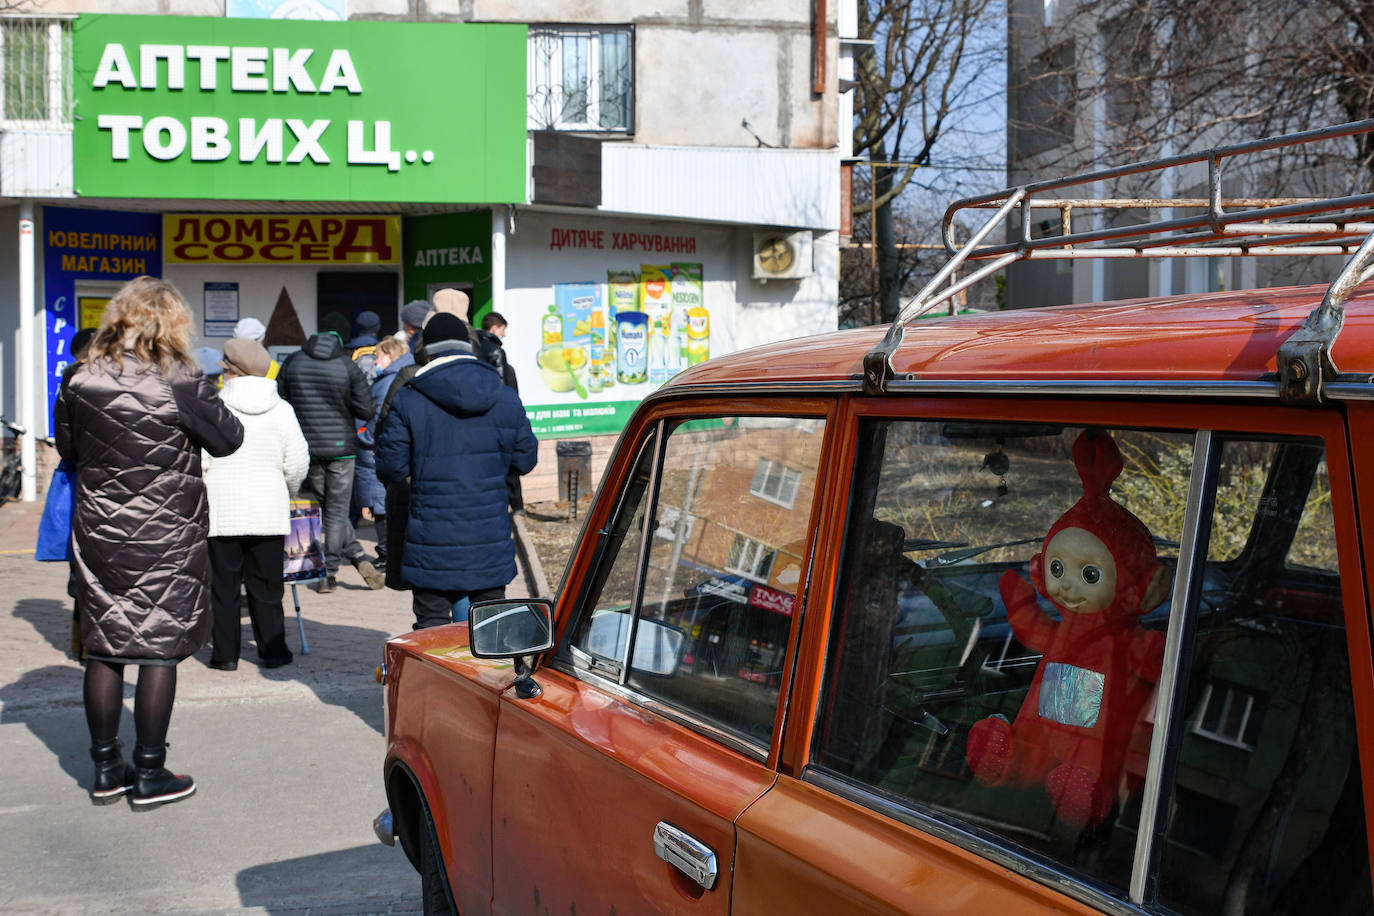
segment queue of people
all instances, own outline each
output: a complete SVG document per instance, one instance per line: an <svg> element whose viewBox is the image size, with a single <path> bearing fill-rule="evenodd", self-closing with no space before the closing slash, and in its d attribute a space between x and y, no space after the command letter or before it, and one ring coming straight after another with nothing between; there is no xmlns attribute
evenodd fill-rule
<svg viewBox="0 0 1374 916"><path fill-rule="evenodd" d="M416 629L451 622L469 601L500 597L516 573L506 480L534 469L538 447L513 382L481 354L483 340L458 313L452 296L438 312L426 302L408 303L401 312L404 339L376 339L377 328L360 321L363 338L350 338L347 318L329 314L303 348L277 366L261 343L266 330L254 319L241 320L214 366L190 347L191 313L180 293L166 281L141 276L118 291L83 355L62 381L54 414L57 449L75 472L72 579L85 672L83 694L95 774L90 797L99 805L127 798L138 811L190 797L195 779L166 769L167 737L180 662L211 642L211 668L235 670L241 651L240 591L245 592L260 665L271 669L294 661L284 639L283 549L293 493L305 494L321 503L326 569L318 591L333 592L342 560L350 561L369 588L411 589ZM134 711L137 740L128 763L117 737L127 665L138 667ZM374 564L358 541L348 513L354 483L378 530L378 559ZM344 341L366 348L372 365L365 374Z"/></svg>

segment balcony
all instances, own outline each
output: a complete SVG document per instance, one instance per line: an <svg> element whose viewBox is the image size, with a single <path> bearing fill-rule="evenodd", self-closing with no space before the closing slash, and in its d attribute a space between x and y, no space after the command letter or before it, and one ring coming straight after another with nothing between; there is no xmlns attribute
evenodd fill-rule
<svg viewBox="0 0 1374 916"><path fill-rule="evenodd" d="M0 156L0 195L11 197L72 197L72 17L9 16L0 19Z"/></svg>

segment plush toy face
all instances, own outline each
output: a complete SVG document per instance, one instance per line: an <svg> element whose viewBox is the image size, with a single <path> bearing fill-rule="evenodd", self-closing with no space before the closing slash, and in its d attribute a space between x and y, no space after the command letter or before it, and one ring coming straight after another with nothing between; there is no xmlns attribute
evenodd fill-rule
<svg viewBox="0 0 1374 916"><path fill-rule="evenodd" d="M1108 547L1097 537L1083 528L1067 527L1056 533L1045 548L1043 561L1044 579L1047 595L1063 611L1078 614L1096 614L1110 607L1116 595L1116 564Z"/></svg>

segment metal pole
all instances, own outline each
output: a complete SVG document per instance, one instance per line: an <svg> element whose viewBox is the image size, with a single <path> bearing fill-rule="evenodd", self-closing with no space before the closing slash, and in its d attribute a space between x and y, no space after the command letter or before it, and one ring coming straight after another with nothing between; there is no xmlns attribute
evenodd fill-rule
<svg viewBox="0 0 1374 916"><path fill-rule="evenodd" d="M506 258L507 224L510 208L505 206L494 206L491 211L491 309L499 313L503 311L506 286Z"/></svg>
<svg viewBox="0 0 1374 916"><path fill-rule="evenodd" d="M36 455L35 442L38 434L37 401L35 389L39 378L38 368L40 364L35 342L35 321L39 313L36 305L34 279L35 257L33 207L32 200L21 200L19 211L18 287L20 330L20 350L17 362L18 369L19 421L27 430L20 443L22 468L21 499L27 503L36 500Z"/></svg>

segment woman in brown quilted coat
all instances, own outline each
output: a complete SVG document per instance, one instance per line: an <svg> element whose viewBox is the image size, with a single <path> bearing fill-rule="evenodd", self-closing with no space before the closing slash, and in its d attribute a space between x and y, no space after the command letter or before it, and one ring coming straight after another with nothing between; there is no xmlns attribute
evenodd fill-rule
<svg viewBox="0 0 1374 916"><path fill-rule="evenodd" d="M73 536L82 639L87 655L84 701L95 766L93 802L108 805L127 793L135 810L145 810L191 795L195 781L165 770L166 738L175 693L177 664L207 643L211 628L207 542L208 506L201 474L201 448L218 457L233 453L242 442L243 428L197 367L189 348L191 315L179 292L165 281L145 276L131 281L115 295L82 363L62 382L55 410L57 447L62 457L75 466L77 478ZM122 704L124 666L139 665L134 714L137 738L132 767L124 762L117 735Z"/></svg>

